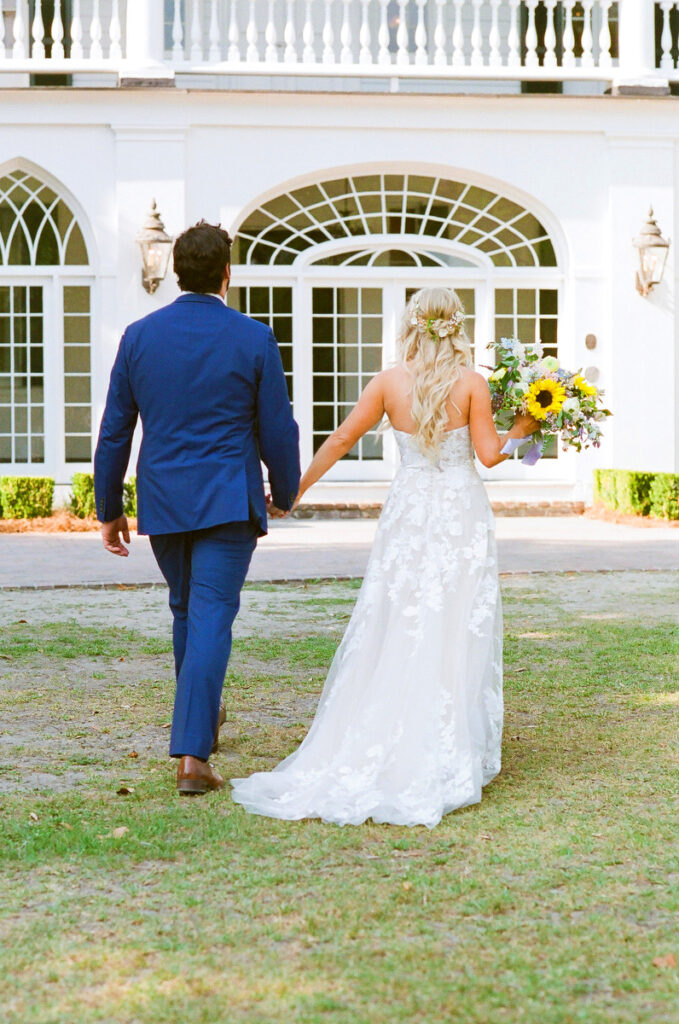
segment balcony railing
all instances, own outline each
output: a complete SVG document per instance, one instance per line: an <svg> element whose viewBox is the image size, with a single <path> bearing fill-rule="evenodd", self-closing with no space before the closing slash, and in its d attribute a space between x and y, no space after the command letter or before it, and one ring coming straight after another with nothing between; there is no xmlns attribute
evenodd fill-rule
<svg viewBox="0 0 679 1024"><path fill-rule="evenodd" d="M44 81L40 76L73 76L72 83L90 83L92 75L115 75L114 79L182 77L182 82L190 85L191 76L282 75L297 77L371 77L475 80L645 82L679 79L679 0L493 0L0 0L0 86Z"/></svg>

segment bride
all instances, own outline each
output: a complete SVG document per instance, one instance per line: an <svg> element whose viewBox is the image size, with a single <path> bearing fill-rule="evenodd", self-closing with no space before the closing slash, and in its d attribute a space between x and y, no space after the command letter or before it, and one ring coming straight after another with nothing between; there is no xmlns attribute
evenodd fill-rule
<svg viewBox="0 0 679 1024"><path fill-rule="evenodd" d="M327 822L357 825L370 818L379 823L434 826L450 811L480 801L482 788L500 772L503 711L502 682L502 619L492 510L474 463L474 452L487 468L505 460L501 450L507 437L527 437L537 425L529 416L518 416L508 436L497 436L487 382L471 368L470 345L463 330L464 312L456 293L444 287L417 291L406 308L399 337L399 364L373 377L348 417L320 448L301 480L300 497L387 414L402 460L385 502L362 588L344 637L336 653L310 730L298 749L271 771L232 781L234 799L251 812L281 819L320 818Z"/></svg>

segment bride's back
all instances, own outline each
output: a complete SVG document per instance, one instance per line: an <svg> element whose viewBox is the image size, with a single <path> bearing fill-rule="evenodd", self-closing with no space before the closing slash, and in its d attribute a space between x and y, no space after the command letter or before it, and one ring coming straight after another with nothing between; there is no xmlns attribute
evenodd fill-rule
<svg viewBox="0 0 679 1024"><path fill-rule="evenodd" d="M416 428L412 413L413 374L407 364L399 364L382 373L385 410L392 426L398 430L413 434ZM472 380L476 375L472 369L464 367L450 389L447 402L448 420L446 430L453 430L468 424L470 419L471 389Z"/></svg>

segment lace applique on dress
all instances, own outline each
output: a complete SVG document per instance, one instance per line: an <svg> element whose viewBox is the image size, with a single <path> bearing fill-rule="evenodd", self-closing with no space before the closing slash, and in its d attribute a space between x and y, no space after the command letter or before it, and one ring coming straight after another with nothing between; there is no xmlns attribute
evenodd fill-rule
<svg viewBox="0 0 679 1024"><path fill-rule="evenodd" d="M500 771L503 706L502 683L502 621L493 517L483 484L475 468L468 426L448 433L437 466L419 452L409 434L395 431L402 460L385 502L362 588L344 637L336 653L311 728L299 748L273 770L232 781L234 799L253 813L288 819L315 817L339 824L358 824L366 820L433 827L450 810L480 801L482 787Z"/></svg>

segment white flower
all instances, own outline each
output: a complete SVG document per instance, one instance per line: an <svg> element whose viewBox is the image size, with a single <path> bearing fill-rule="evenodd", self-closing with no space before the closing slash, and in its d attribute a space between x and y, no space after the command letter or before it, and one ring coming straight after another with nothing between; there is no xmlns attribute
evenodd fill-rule
<svg viewBox="0 0 679 1024"><path fill-rule="evenodd" d="M562 411L568 413L576 413L580 412L581 407L579 402L577 398L572 397L565 400L562 405Z"/></svg>

